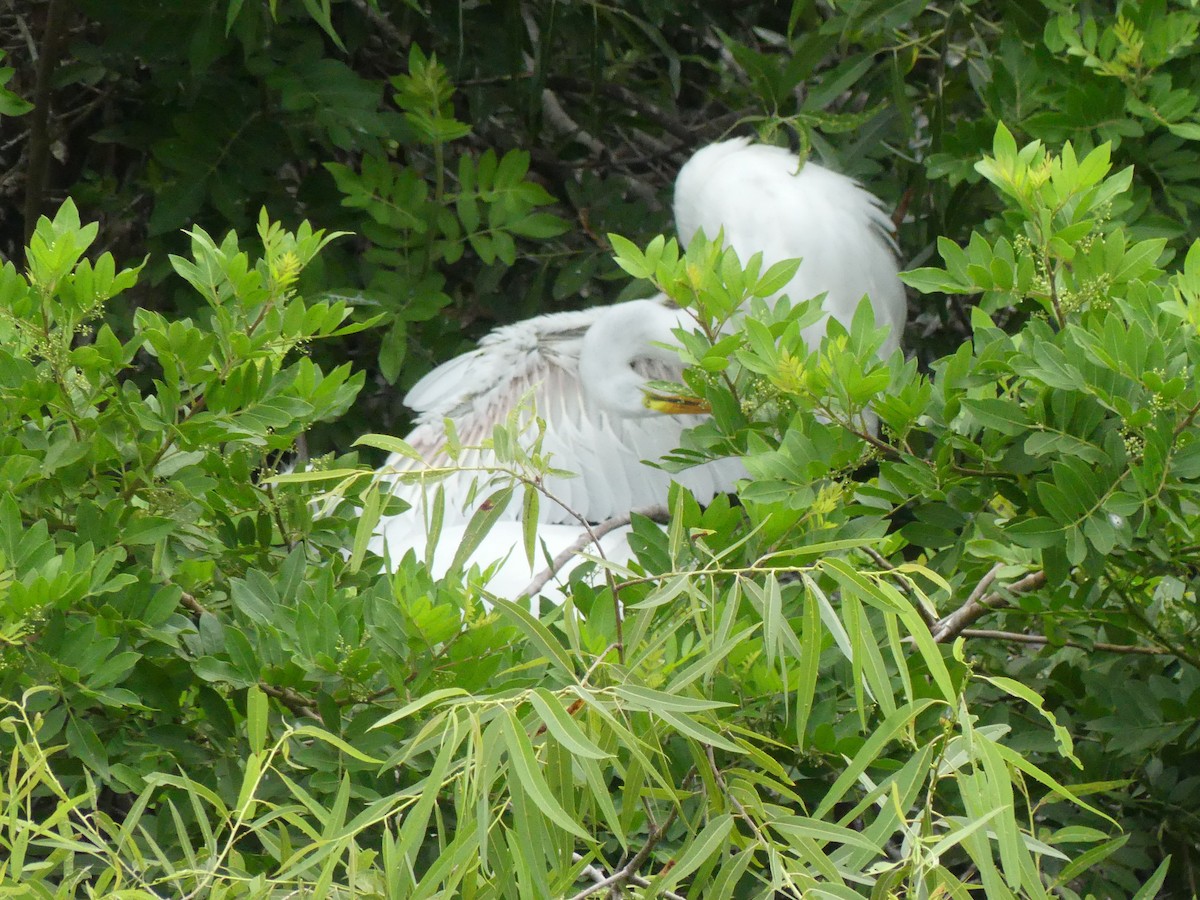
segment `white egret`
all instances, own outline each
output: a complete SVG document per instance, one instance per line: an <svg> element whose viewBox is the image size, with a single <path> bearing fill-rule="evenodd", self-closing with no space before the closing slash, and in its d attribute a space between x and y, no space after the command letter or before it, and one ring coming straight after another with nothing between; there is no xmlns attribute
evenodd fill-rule
<svg viewBox="0 0 1200 900"><path fill-rule="evenodd" d="M647 464L679 446L682 432L702 420L694 415L668 415L646 406L644 386L648 380L678 380L681 366L676 353L660 344L673 344L672 329L687 325L687 316L661 297L604 307L544 315L495 330L470 351L437 367L414 386L404 400L417 414L417 423L407 439L430 467L450 466L443 419L452 419L463 447L478 445L528 397L545 426L542 450L551 454L551 465L578 473L576 478L547 477L543 487L562 504L543 500L539 512L547 545L568 546L572 540L554 526L580 533L574 514L593 522L665 501L671 475ZM825 293L823 310L848 324L864 294L870 297L877 325L890 329L882 355L898 346L905 318L905 294L897 275L892 224L876 198L851 179L809 162L803 165L788 151L738 139L703 147L681 170L675 190L675 212L680 238L686 244L700 228L713 239L720 232L743 261L761 251L766 265L799 256L803 261L794 279L781 290L795 302ZM406 481L392 489L417 507L405 516L383 522L376 534L393 558L411 546L423 553L426 486ZM492 451L464 451L453 464L466 470L442 478L448 526L461 530L473 510L463 508L481 471L497 463ZM702 501L731 488L744 471L739 460L720 460L673 475ZM503 557L525 563L519 532L509 521L492 543L471 558L482 565ZM455 533L445 532L434 556L448 564L456 546ZM420 464L394 454L385 467L389 472L419 470ZM804 335L813 343L824 333L823 322ZM505 517L519 518L520 504L513 504Z"/></svg>

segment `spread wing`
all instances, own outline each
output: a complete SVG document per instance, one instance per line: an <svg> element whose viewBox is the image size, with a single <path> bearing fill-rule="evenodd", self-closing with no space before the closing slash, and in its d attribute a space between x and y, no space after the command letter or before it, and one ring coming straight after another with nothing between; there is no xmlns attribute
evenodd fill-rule
<svg viewBox="0 0 1200 900"><path fill-rule="evenodd" d="M563 506L543 498L539 507L542 522L575 522L565 507L594 522L637 508L664 503L672 476L641 461L658 459L679 446L681 431L702 421L701 417L657 415L632 418L612 414L591 399L579 376L579 358L584 334L610 307L599 307L581 311L544 315L499 329L484 338L479 347L436 368L415 385L404 401L418 412L417 424L406 439L420 453L425 464L393 454L386 466L394 472L417 472L427 467L484 468L497 465L495 453L487 449L464 450L454 463L447 452L444 419L452 419L462 447L478 446L524 402L525 438L531 442L535 433L533 414L546 422L542 448L553 467L576 473L574 478L548 477L543 485ZM739 460L705 465L676 476L703 500L730 488L743 471ZM477 471L457 471L440 480L445 491L447 516L469 516L473 482L497 480ZM418 508L424 507L436 481L395 483L392 491ZM652 360L638 360L635 365L649 377L675 381L680 373ZM519 518L520 504L511 504L504 518ZM485 498L490 491L476 490L476 503Z"/></svg>
<svg viewBox="0 0 1200 900"><path fill-rule="evenodd" d="M889 326L891 337L881 350L886 357L898 345L907 315L906 293L898 278L893 225L878 199L853 180L810 161L800 167L797 157L785 149L736 139L704 147L682 168L675 186L675 215L680 238L685 244L701 229L712 240L723 227L726 242L744 262L756 252L763 252L764 266L795 257L803 260L794 280L781 291L797 302L827 292L823 307L830 315L848 324L863 295L870 295L877 326ZM811 342L824 333L823 323L805 336Z"/></svg>

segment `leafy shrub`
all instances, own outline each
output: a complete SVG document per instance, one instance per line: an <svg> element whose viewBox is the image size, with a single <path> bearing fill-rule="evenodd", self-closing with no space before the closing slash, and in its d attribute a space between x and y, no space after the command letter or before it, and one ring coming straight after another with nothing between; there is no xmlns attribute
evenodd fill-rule
<svg viewBox="0 0 1200 900"><path fill-rule="evenodd" d="M344 465L279 480L256 476L308 421L343 410L361 380L343 367L325 375L296 348L346 329L344 304L305 301L293 291L302 268L330 238L304 227L293 235L262 219L263 258L252 261L232 235L218 243L195 230L192 257L172 265L208 302L207 317L168 323L157 313L139 312L134 340L123 344L102 326L90 343L76 341L80 326L137 276L102 255L95 265L80 259L95 234L68 205L37 227L26 277L7 267L6 431L14 498L4 508L6 737L12 758L5 832L10 882L72 885L96 895L122 890L268 894L298 890L408 895L459 889L481 895L578 893L589 880L728 896L820 890L850 897L855 882L890 890L966 889L954 871L969 863L990 895L1043 896L1067 857L1059 848L1099 833L1078 827L1035 837L1024 820L1069 801L1100 823L1103 815L1003 741L1009 726L980 722L967 697L986 686L1043 710L1038 694L1007 676L974 676L960 651L946 660L921 615L954 586L919 564L876 568L883 528L826 508L748 501L745 515L721 501L702 511L680 493L670 531L641 527L647 571L622 573L619 593L578 584L568 605L540 620L503 598L485 615L476 589L454 577L435 585L411 556L390 576L343 558L355 517L348 504L317 520L301 488L316 478L346 479ZM871 359L870 321L860 319L847 342L834 334L818 352ZM726 261L723 292L768 294L778 275L744 276ZM1073 759L1071 737L1045 712L1058 751ZM693 272L660 241L660 271ZM864 404L871 393L846 380L848 395ZM796 416L836 437L847 429ZM783 314L782 340L804 306Z"/></svg>
<svg viewBox="0 0 1200 900"><path fill-rule="evenodd" d="M433 859L459 835L449 792L417 803L436 761L425 725L518 719L539 755L565 747L528 691L592 686L603 710L617 684L742 705L685 711L687 722L778 757L792 788L760 754L713 750L725 791L695 736L641 710L616 721L640 743L613 744L609 720L570 720L623 767L637 749L685 800L638 870L651 876L695 847L736 845L744 892L768 859L820 861L795 821L785 849L749 849L781 799L761 787L770 777L817 809L875 724L888 689L898 710L930 683L906 643L899 663L888 628L911 581L938 607L934 634L968 638L946 669L976 721L958 721L1026 759L1122 824L1120 829L1074 804L1018 796L1027 833L1078 856L1069 864L1028 843L1044 879L1082 897L1184 892L1195 879L1196 648L1192 482L1196 265L1185 224L1197 216L1196 11L1155 1L1100 10L1055 2L773 4L528 4L402 5L284 3L263 5L17 4L0 13L0 112L14 129L0 196L28 214L0 223L0 251L15 260L30 239L32 284L7 264L3 278L1 628L7 748L17 749L6 785L8 880L100 895L159 876L186 890L280 893L327 878L360 891L374 865L438 882ZM586 623L550 618L548 637L515 611L484 616L473 588L434 582L413 562L384 580L357 554L350 505L314 519L310 482L273 483L280 454L304 429L317 455L370 432L404 433L397 389L498 321L643 290L620 276L603 234L669 231L662 197L685 154L741 124L779 132L868 183L896 208L916 296L908 341L920 364L874 364L868 322L857 323L802 367L790 331L803 310L764 317L737 341L734 389L690 375L717 413L681 457L745 450L753 475L737 505L700 510L678 497L670 534L637 524L647 571L703 573L621 589L656 611L625 624L626 665L593 664L616 639L612 597L581 584L573 592ZM916 839L888 850L892 876L930 885L986 851L968 841L948 849L941 872ZM262 261L208 234L251 231L264 205L281 219L355 232L313 254L324 238L264 225ZM951 747L921 717L863 773L878 786L930 747ZM811 590L798 568L830 599L816 681L782 623L808 648ZM542 797L539 784L496 776L484 803L506 835L517 833L505 789ZM494 842L481 873L513 892L552 867L498 860ZM1073 737L1077 771L1047 725L1005 677L1032 689ZM964 802L940 773L931 802L954 842ZM555 801L582 822L601 796L561 776ZM876 437L827 426L871 399L885 426ZM644 848L651 825L614 798L624 836ZM32 235L39 216L69 195L101 227L81 226L68 205ZM731 365L697 336L688 350L709 374ZM560 827L529 813L511 847L548 846L526 834ZM346 816L351 807L404 814L384 828ZM614 836L588 864L610 873L622 865ZM665 823L669 791L646 774L656 823ZM370 728L398 708L455 687L389 726ZM507 772L518 734L479 772ZM353 457L317 460L315 469L354 475ZM854 805L834 807L839 823L865 827ZM93 245L144 266L119 272ZM691 614L665 622L684 596Z"/></svg>

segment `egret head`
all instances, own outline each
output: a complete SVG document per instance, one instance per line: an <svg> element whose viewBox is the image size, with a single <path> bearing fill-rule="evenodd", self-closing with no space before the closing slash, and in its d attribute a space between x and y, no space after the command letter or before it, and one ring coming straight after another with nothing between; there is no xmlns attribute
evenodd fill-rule
<svg viewBox="0 0 1200 900"><path fill-rule="evenodd" d="M614 305L590 327L583 339L579 363L580 378L587 398L611 415L633 418L669 414L684 414L704 411L695 406L694 399L648 393L645 386L651 381L678 381L682 371L682 363L673 347L679 344L672 330L689 325L690 320L684 311L666 304L666 297L638 300Z"/></svg>

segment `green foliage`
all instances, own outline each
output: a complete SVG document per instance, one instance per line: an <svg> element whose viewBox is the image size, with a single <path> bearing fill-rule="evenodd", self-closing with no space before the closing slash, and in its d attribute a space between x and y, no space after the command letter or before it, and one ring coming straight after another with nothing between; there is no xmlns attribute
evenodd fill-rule
<svg viewBox="0 0 1200 900"><path fill-rule="evenodd" d="M69 200L52 220L41 218L30 246L26 275L7 264L2 272L4 350L0 350L4 499L0 506L0 566L4 573L0 618L6 697L17 697L38 685L53 685L52 693L37 692L43 740L60 741L106 783L134 790L172 754L168 747L187 734L191 703L212 703L210 687L186 700L186 661L195 651L176 609L189 590L208 590L214 570L230 577L270 557L271 535L292 539L287 522L311 520L302 499L252 484L253 474L313 422L344 413L363 381L345 365L327 373L292 350L310 341L348 333L344 303L306 303L293 289L301 269L330 238L305 226L293 235L262 218L263 257L252 262L232 234L218 245L199 229L193 233L193 259L175 259L177 270L203 294L210 307L202 320L172 320L147 310L138 311L133 338L122 343L107 325L91 328L106 303L136 283L137 269L118 270L107 252L92 263L81 257L96 237L96 225L83 225Z"/></svg>
<svg viewBox="0 0 1200 900"><path fill-rule="evenodd" d="M5 66L0 68L0 115L7 116L17 116L24 115L32 109L32 105L4 86L12 79L15 69ZM5 54L0 50L0 59Z"/></svg>
<svg viewBox="0 0 1200 900"><path fill-rule="evenodd" d="M363 233L373 244L363 255L371 267L366 293L387 313L392 324L381 346L379 364L385 379L396 380L409 347L411 324L435 319L452 301L446 289L445 267L461 265L464 252L469 247L484 266L496 269L513 266L516 260L515 238L547 239L563 233L568 225L556 215L535 210L554 201L544 188L525 179L529 164L529 153L512 149L499 158L490 147L477 160L467 153L458 156L456 165L446 158L445 146L470 134L470 127L454 118L449 104L453 92L445 70L434 57L427 58L414 43L409 58L409 74L392 79L396 100L418 143L433 148L432 173L424 173L416 166L397 167L378 157L365 157L361 173L339 163L327 163L347 206L364 210L371 219L363 224ZM456 172L457 191L446 189L447 170Z"/></svg>
<svg viewBox="0 0 1200 900"><path fill-rule="evenodd" d="M0 651L9 767L4 788L5 886L59 894L182 893L568 893L625 867L680 893L744 896L815 876L835 895L968 894L971 862L991 890L1148 897L1195 882L1197 713L1195 379L1200 259L1184 224L1200 216L1197 14L1188 4L1019 2L664 3L377 4L329 0L155 5L84 2L13 5L0 15L0 113L10 128L0 198L35 222L24 272L21 217L0 224ZM500 321L644 292L653 278L697 312L685 388L714 409L669 465L743 452L751 475L735 506L674 500L670 532L637 522L638 566L610 572L627 617L608 588L575 583L571 607L535 623L515 609L486 614L473 576L437 583L413 560L378 578L367 526L385 508L352 458L318 458L307 473L273 481L280 454L305 432L316 455L370 433L404 434L403 387ZM875 359L878 336L865 315L812 348L797 339L817 311L801 297L770 312L756 303L787 277L698 245L685 254L651 234L669 230L669 181L693 148L749 125L862 179L896 211L913 297L908 361ZM943 657L955 694L931 678L934 655L905 641L921 631L905 609L921 611L935 640L966 632L966 647ZM495 435L519 482L527 508L546 460L504 428ZM307 219L353 238L261 225L262 258L225 232L252 233L264 207L290 226ZM1121 828L1050 791L1022 762L1113 816ZM313 512L311 490L329 483L351 498ZM724 323L745 298L756 308L735 330ZM627 691L685 707L644 710Z"/></svg>
<svg viewBox="0 0 1200 900"><path fill-rule="evenodd" d="M1192 752L1198 732L1180 704L1193 704L1200 658L1195 572L1196 427L1200 383L1199 243L1188 251L1181 270L1169 275L1159 265L1169 258L1163 239L1132 240L1111 210L1124 207L1132 172L1112 173L1106 144L1079 158L1069 143L1055 156L1035 141L1019 149L1007 128L998 126L993 152L977 168L1011 204L993 238L975 233L966 246L940 241L945 267L914 270L904 278L917 289L980 295L971 317L973 340L923 374L900 358L876 359L880 341L865 303L849 330L832 321L819 348L804 348L798 329L812 319L811 303L758 310L735 334L723 326L733 310L778 287L770 273L757 282L757 260L749 261L749 278L722 281L733 253L697 244L684 257L659 238L645 252L616 240L622 268L650 278L697 315L699 330L682 338L691 362L687 385L714 408L714 425L696 430L680 463L739 450L754 480L740 492L749 520L774 538L804 555L813 541L835 542L881 534L888 520L901 524L886 543L889 556L921 559L944 580L952 606L929 620L935 640L952 639L989 611L1006 610L1015 631L997 635L1018 641L1032 625L1049 646L1177 659L1186 663L1114 662L1096 673L1069 649L1013 668L1026 679L1045 678L1040 666L1057 659L1047 696L1060 715L1085 715L1074 694L1100 691L1115 678L1156 676L1156 699L1124 695L1088 726L1096 746L1087 762L1097 783L1121 773L1121 763L1165 739L1171 756ZM1139 740L1116 724L1137 719L1162 729ZM873 477L854 472L872 459ZM985 650L976 664L999 664ZM992 584L1011 584L984 600Z"/></svg>
<svg viewBox="0 0 1200 900"><path fill-rule="evenodd" d="M987 684L1031 705L1047 719L1059 752L1073 760L1072 740L1033 691L1008 678L976 678L961 655L946 658L921 617L951 586L923 565L877 570L862 553L883 535L850 528L796 543L801 510L744 518L724 500L702 510L680 492L670 531L641 527L644 562L596 591L580 581L569 602L541 618L503 597L484 613L478 588L452 579L436 584L411 556L388 576L335 552L349 545L356 512L345 504L316 520L303 486L347 469L255 479L275 451L313 420L342 411L362 380L344 367L325 376L296 348L347 330L344 304L305 301L293 290L303 269L334 236L260 221L261 259L195 229L192 256L172 266L208 303L204 319L174 321L140 310L127 344L104 332L80 341L80 326L137 277L102 255L94 265L80 259L95 235L70 204L37 226L25 275L6 269L5 439L16 484L0 510L4 591L3 744L10 758L0 842L8 854L0 879L98 895L121 891L271 896L290 891L415 896L460 889L476 896L567 895L612 870L623 851L642 861L625 874L650 895L679 890L732 897L821 892L854 897L854 885L966 890L953 870L970 865L993 896L1044 896L1079 833L1040 839L1024 821L1067 802L1101 823L1103 814L1006 743L1007 725L982 723L967 696ZM721 297L772 290L795 266L745 272L725 254L711 281ZM650 251L655 271L699 272L661 240ZM373 503L374 484L357 491L356 502ZM503 458L540 464L515 448Z"/></svg>

